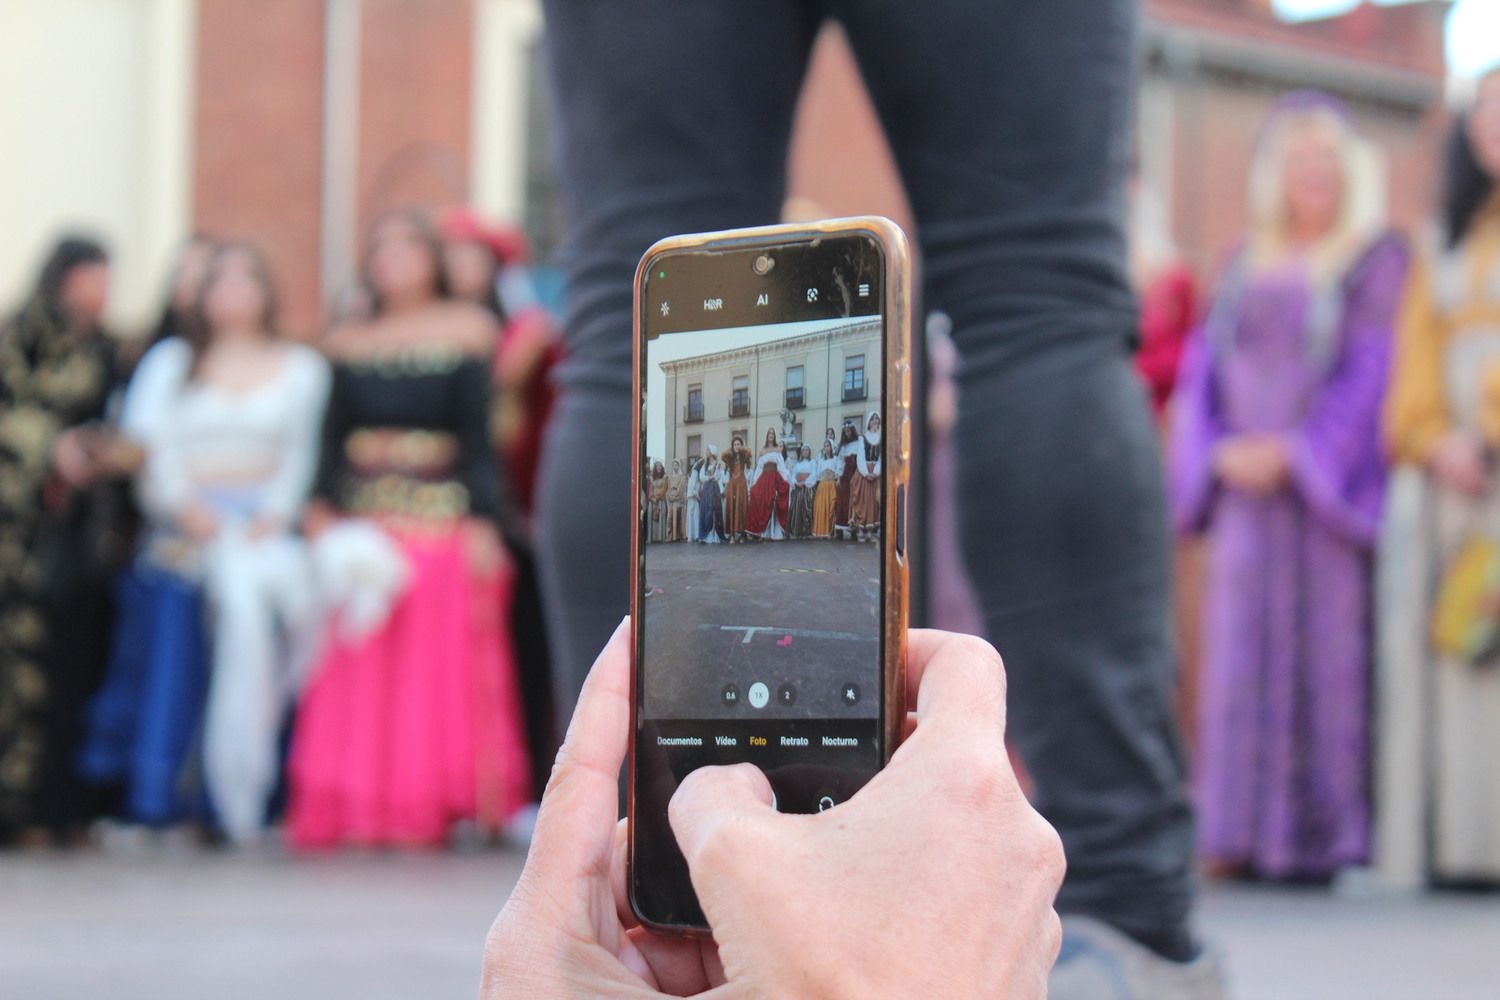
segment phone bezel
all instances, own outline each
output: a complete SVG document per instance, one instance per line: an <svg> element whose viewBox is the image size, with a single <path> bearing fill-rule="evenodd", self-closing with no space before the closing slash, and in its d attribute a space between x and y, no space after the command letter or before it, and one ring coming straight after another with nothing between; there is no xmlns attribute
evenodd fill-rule
<svg viewBox="0 0 1500 1000"><path fill-rule="evenodd" d="M643 638L637 625L642 608L640 585L644 555L639 447L644 429L645 397L643 371L647 326L645 290L648 275L664 258L681 253L741 252L834 237L865 236L876 240L884 256L884 286L882 355L882 405L888 442L884 457L885 485L881 498L883 522L891 528L881 532L883 594L882 679L880 765L887 763L904 733L907 706L905 684L906 638L908 623L908 569L911 539L904 522L908 501L911 439L911 264L907 239L899 226L884 217L867 216L669 237L650 246L638 264L634 282L632 386L637 399L632 414L631 506L632 572L630 590L630 731L627 764L627 894L633 914L643 925L658 932L704 938L711 932L703 925L663 923L642 912L636 895L635 861L637 740L640 729L640 674Z"/></svg>

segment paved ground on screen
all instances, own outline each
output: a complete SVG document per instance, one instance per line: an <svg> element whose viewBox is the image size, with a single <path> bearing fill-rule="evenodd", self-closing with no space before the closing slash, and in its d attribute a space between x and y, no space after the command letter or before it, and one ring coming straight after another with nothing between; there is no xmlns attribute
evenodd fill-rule
<svg viewBox="0 0 1500 1000"><path fill-rule="evenodd" d="M695 665L696 669L648 672L647 711L659 718L873 718L878 712L878 698L870 695L878 676L879 546L875 543L817 539L738 544L662 543L648 546L646 622L648 650L669 652L675 662ZM753 685L765 684L769 701L757 709L749 696ZM850 683L857 685L854 699L844 701ZM725 688L733 683L735 698L726 702Z"/></svg>
<svg viewBox="0 0 1500 1000"><path fill-rule="evenodd" d="M250 1000L461 998L474 996L483 936L519 872L521 858L513 853L400 856L342 856L305 860L192 852L172 857L132 860L89 854L64 857L0 855L0 994L10 1000L199 1000ZM1337 899L1319 891L1216 887L1208 892L1203 916L1210 933L1229 953L1239 1000L1327 1000L1338 996L1381 1000L1476 1000L1491 997L1500 967L1500 896Z"/></svg>

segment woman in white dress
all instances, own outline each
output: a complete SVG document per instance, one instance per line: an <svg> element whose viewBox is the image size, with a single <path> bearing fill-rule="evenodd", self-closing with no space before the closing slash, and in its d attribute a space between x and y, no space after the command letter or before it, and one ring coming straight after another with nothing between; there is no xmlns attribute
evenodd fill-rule
<svg viewBox="0 0 1500 1000"><path fill-rule="evenodd" d="M699 539L699 501L698 497L701 486L700 474L701 462L698 458L689 459L689 466L684 497L684 515L685 539L693 543Z"/></svg>
<svg viewBox="0 0 1500 1000"><path fill-rule="evenodd" d="M195 795L183 794L184 778L200 772L191 750L201 729L201 776L218 825L234 842L247 841L261 832L279 771L279 735L311 654L318 619L302 544L294 532L310 489L329 381L328 366L315 351L277 337L275 293L262 257L249 246L232 244L219 248L208 265L192 325L149 350L127 392L121 425L147 454L137 489L149 524L145 542L129 583L109 679L93 708L81 768L94 779L123 780L130 789L128 817L148 824L200 818Z"/></svg>

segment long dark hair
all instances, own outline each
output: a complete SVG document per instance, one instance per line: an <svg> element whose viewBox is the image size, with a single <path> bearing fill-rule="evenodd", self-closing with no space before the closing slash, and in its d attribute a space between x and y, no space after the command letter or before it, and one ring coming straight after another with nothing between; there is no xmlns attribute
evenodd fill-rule
<svg viewBox="0 0 1500 1000"><path fill-rule="evenodd" d="M371 272L371 266L377 234L383 228L395 221L409 226L425 246L431 259L433 274L432 295L440 300L450 298L452 293L447 278L441 237L437 228L425 213L417 209L397 209L385 213L376 218L368 229L360 266L360 279L369 293L374 314L378 315L385 311L385 304Z"/></svg>
<svg viewBox="0 0 1500 1000"><path fill-rule="evenodd" d="M45 322L54 327L66 326L67 322L62 302L62 291L69 274L78 267L109 263L108 254L101 242L82 234L70 234L59 239L44 261L33 289L22 308L21 313L29 318Z"/></svg>
<svg viewBox="0 0 1500 1000"><path fill-rule="evenodd" d="M1447 147L1444 196L1442 212L1449 248L1455 247L1463 241L1479 212L1496 191L1497 179L1489 174L1479 162L1470 140L1467 113L1457 120L1451 132Z"/></svg>
<svg viewBox="0 0 1500 1000"><path fill-rule="evenodd" d="M275 281L267 258L257 247L249 243L236 241L218 244L205 267L203 278L190 314L181 324L177 335L189 345L192 356L188 376L190 380L199 374L204 357L211 343L214 332L206 312L208 298L227 260L233 256L248 259L253 274L260 286L263 302L260 325L267 334L273 337L279 333L279 298Z"/></svg>
<svg viewBox="0 0 1500 1000"><path fill-rule="evenodd" d="M185 336L185 327L189 321L193 310L192 304L185 310L178 309L174 300L185 259L196 248L202 247L214 251L220 246L217 240L203 233L194 233L181 245L167 283L161 312L156 323L152 327L147 339L147 347L170 338Z"/></svg>

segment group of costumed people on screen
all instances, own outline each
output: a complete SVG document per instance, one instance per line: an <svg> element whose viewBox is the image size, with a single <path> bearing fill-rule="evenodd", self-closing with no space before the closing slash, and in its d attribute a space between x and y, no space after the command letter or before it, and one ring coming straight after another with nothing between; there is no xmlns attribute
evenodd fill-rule
<svg viewBox="0 0 1500 1000"><path fill-rule="evenodd" d="M650 542L738 543L809 538L843 538L863 541L878 537L881 520L882 435L880 411L872 409L865 419L863 432L851 422L845 425L840 436L830 427L816 457L811 444L783 445L774 427L767 430L758 456L752 454L740 436L735 436L723 457L713 444L703 459L673 460L669 471L660 460L650 464L644 493Z"/></svg>

